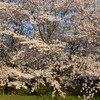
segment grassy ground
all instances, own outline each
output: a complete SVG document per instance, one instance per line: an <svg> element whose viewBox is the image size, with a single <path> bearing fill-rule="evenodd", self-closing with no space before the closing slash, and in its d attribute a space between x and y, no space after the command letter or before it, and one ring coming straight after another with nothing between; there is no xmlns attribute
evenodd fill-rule
<svg viewBox="0 0 100 100"><path fill-rule="evenodd" d="M54 98L46 96L41 96L43 97L39 96L21 96L15 95L17 96L3 95L5 96L0 96L0 100L81 100L77 97L73 96L67 96L66 98L62 98L56 97ZM95 97L94 99L90 99L93 100L100 100L100 97Z"/></svg>

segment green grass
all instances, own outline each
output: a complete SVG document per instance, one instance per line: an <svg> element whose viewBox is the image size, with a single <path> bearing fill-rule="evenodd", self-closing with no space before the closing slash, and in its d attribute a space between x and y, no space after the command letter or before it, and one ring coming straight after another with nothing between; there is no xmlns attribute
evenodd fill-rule
<svg viewBox="0 0 100 100"><path fill-rule="evenodd" d="M14 96L10 95L3 95L5 96L0 95L0 100L81 100L77 97L73 96L67 96L66 98L62 98L58 97L53 98L49 96L22 96L14 95L16 96L12 95ZM100 97L95 97L94 99L90 99L93 100L100 100Z"/></svg>

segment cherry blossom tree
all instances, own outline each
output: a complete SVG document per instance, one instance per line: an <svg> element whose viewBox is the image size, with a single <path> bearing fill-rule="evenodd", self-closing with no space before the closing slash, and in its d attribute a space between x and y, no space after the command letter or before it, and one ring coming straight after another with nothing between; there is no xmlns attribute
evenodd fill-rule
<svg viewBox="0 0 100 100"><path fill-rule="evenodd" d="M36 0L38 1L30 0L0 0L0 57L0 63L1 61L0 70L0 83L3 87L6 83L10 86L15 85L17 89L22 87L27 88L26 84L30 85L33 93L36 88L41 83L45 86L48 81L53 88L52 96L57 92L64 97L64 93L63 89L69 87L67 86L72 86L73 88L80 83L78 80L83 79L82 88L80 92L84 91L89 94L88 96L84 95L84 99L88 99L94 95L100 88L99 86L100 82L100 59L99 61L100 55L100 40L99 42L100 36L100 0L92 0L88 1L84 0ZM99 80L96 84L95 80ZM90 87L95 84L93 88ZM90 85L88 86L88 82ZM46 80L45 82L44 77Z"/></svg>

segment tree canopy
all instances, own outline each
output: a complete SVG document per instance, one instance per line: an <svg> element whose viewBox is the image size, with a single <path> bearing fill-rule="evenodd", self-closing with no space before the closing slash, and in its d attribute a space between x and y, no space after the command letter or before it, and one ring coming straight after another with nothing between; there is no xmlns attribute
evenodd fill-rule
<svg viewBox="0 0 100 100"><path fill-rule="evenodd" d="M0 79L1 85L5 85L7 83L9 86L14 85L19 88L23 87L27 88L26 83L32 86L32 93L36 89L37 85L37 81L45 85L48 81L53 87L53 95L58 91L61 96L64 96L64 92L62 88L70 86L74 87L74 84L79 84L74 80L82 79L95 81L93 80L100 79L100 0L88 0L90 1L82 0L0 0ZM91 94L85 98L93 97L95 92L87 90ZM87 89L90 86L85 86L84 84L88 84L88 81L83 82L83 88ZM100 88L100 81L94 84L97 85L96 89L99 90ZM32 81L33 78L36 81ZM44 77L47 81L45 82ZM38 80L37 79L38 76Z"/></svg>

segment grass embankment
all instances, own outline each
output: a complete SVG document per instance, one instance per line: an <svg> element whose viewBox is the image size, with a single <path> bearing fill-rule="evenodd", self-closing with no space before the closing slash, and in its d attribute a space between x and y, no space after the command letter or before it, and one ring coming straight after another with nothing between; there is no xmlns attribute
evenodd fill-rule
<svg viewBox="0 0 100 100"><path fill-rule="evenodd" d="M3 95L5 96L0 95L0 100L81 100L77 97L73 96L67 96L66 98L62 98L58 97L53 98L49 96L22 96L14 95L16 96L12 95L14 96L10 95ZM92 99L90 100L100 100L100 97L96 97Z"/></svg>

